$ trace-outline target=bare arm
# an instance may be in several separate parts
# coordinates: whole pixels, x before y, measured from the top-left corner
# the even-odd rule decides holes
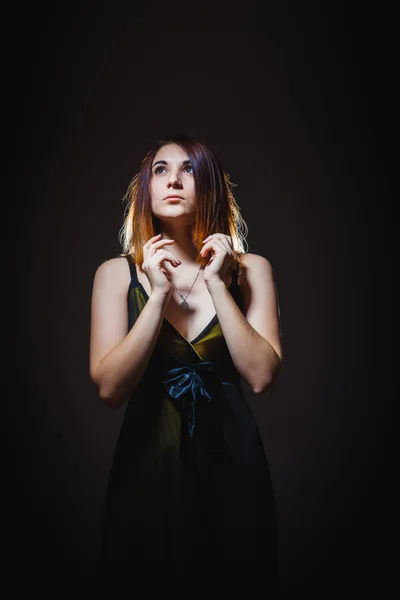
[[[156,294],[151,295],[132,328],[128,333],[127,296],[130,278],[128,265],[125,258],[114,258],[99,266],[95,274],[92,294],[90,348],[90,377],[97,387],[100,398],[110,407],[117,408],[125,403],[143,375],[152,353],[161,328],[167,298]]]
[[[253,254],[243,255],[244,270],[242,268],[239,283],[244,303],[244,315],[240,310],[223,281],[216,280],[209,283],[208,288],[213,300],[222,330],[233,361],[238,371],[246,382],[256,394],[262,394],[267,392],[281,370],[283,357],[280,337],[278,303],[272,267],[268,260],[261,256]]]
[[[166,249],[174,241],[169,239],[161,240],[159,234],[148,240],[143,247],[144,259],[142,266],[150,282],[151,294],[140,314],[130,331],[128,333],[128,315],[127,298],[130,276],[128,264],[125,258],[117,258],[109,260],[98,267],[94,279],[92,297],[90,348],[90,377],[97,387],[99,395],[109,407],[118,408],[127,400],[138,384],[143,375],[152,353],[162,325],[164,313],[172,291],[172,286],[165,269],[165,261],[176,267],[180,261]]]

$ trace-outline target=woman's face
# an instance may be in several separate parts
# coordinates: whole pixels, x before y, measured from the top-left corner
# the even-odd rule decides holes
[[[160,148],[153,160],[150,185],[151,205],[153,213],[159,220],[182,225],[190,225],[195,218],[196,210],[195,185],[192,166],[186,153],[178,144],[169,144]]]

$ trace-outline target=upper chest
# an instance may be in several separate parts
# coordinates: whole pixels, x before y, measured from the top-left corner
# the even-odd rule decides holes
[[[195,339],[214,317],[216,313],[213,300],[204,282],[200,282],[197,289],[192,289],[188,296],[186,292],[181,292],[182,296],[180,296],[177,290],[173,289],[170,299],[165,311],[165,317],[183,336],[189,340]]]
[[[173,287],[169,302],[165,309],[164,317],[176,330],[179,334],[188,340],[194,340],[202,333],[216,316],[216,311],[212,297],[204,281],[202,271],[193,286],[189,284]],[[138,270],[137,275],[138,280],[148,296],[151,294],[151,286],[145,274]],[[225,284],[230,287],[232,284],[232,277]],[[181,306],[184,299],[187,306],[185,310]]]

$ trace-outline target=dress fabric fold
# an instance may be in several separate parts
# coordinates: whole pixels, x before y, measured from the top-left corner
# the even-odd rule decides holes
[[[154,574],[221,578],[241,575],[266,577],[271,591],[278,590],[278,544],[274,496],[269,467],[261,437],[241,384],[241,378],[233,363],[218,318],[214,318],[192,344],[182,336],[165,319],[144,376],[127,403],[115,450],[105,496],[99,574],[104,575],[134,575],[142,580]],[[130,329],[149,299],[138,279],[134,263],[128,258],[132,277],[127,300]],[[242,297],[234,275],[229,289],[240,309]]]

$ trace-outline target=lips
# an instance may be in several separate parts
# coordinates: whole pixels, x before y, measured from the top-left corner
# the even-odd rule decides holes
[[[174,194],[172,195],[170,195],[164,198],[164,200],[173,199],[182,199],[184,198],[178,195]]]

